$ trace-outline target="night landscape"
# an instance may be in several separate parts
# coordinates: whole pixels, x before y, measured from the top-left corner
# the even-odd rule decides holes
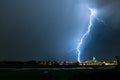
[[[0,80],[119,80],[120,78],[120,17],[119,13],[120,5],[120,0],[0,0]]]

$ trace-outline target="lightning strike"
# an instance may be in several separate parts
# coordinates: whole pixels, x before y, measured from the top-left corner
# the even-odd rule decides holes
[[[87,30],[81,38],[79,43],[78,44],[77,48],[78,58],[77,57],[79,64],[81,62],[80,57],[81,53],[80,49],[84,39],[90,32],[92,25],[92,21],[93,17],[97,14],[96,13],[95,9],[89,8],[90,13],[89,20],[89,24]]]

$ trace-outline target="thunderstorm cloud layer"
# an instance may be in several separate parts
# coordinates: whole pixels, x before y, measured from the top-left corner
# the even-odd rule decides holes
[[[87,29],[87,27],[89,23],[89,12],[88,7],[95,8],[97,11],[97,17],[104,21],[107,24],[105,25],[96,19],[93,20],[93,25],[91,31],[89,35],[84,41],[83,46],[82,44],[81,60],[86,60],[91,59],[94,55],[97,59],[102,60],[106,59],[110,60],[113,59],[115,55],[120,55],[120,48],[119,50],[120,44],[120,13],[119,8],[120,10],[120,1],[118,0],[0,0],[0,60],[46,60],[67,61],[77,61],[77,58],[76,47],[80,39]]]

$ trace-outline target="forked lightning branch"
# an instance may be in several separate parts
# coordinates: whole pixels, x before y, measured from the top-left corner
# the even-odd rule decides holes
[[[101,22],[104,23],[103,21],[96,17],[96,10],[92,8],[89,8],[90,13],[89,18],[89,23],[87,29],[87,30],[80,39],[78,44],[77,47],[77,55],[78,53],[77,59],[80,64],[81,60],[81,49],[83,42],[85,38],[86,37],[87,37],[91,30],[91,28],[93,24],[92,20],[93,20],[94,17]]]

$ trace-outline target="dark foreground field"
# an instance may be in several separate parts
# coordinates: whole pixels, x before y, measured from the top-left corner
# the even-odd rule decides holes
[[[73,69],[64,70],[58,69],[60,70],[38,70],[30,69],[32,70],[26,69],[28,70],[14,69],[0,69],[0,80],[120,80],[120,69],[105,69],[107,70],[103,69],[81,69],[71,70]]]

